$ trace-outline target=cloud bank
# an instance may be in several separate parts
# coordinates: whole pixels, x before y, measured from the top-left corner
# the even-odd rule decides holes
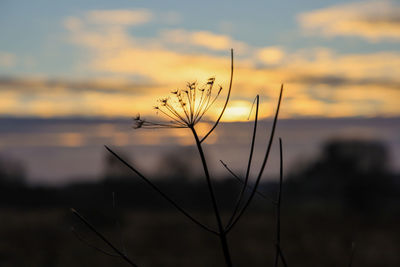
[[[298,20],[301,26],[307,33],[316,34],[320,34],[324,36],[332,37],[336,36],[359,37],[375,42],[382,41],[400,41],[400,3],[395,1],[382,0],[378,1],[368,1],[338,5],[309,12],[298,15]]]
[[[272,114],[281,83],[285,83],[285,98],[282,117],[314,116],[329,117],[364,116],[396,116],[400,114],[400,55],[399,51],[388,51],[365,53],[342,53],[323,47],[314,47],[292,50],[279,46],[256,46],[215,31],[186,29],[181,25],[162,27],[152,35],[140,36],[133,30],[170,15],[155,14],[149,10],[135,10],[96,10],[65,18],[64,25],[68,32],[67,42],[85,51],[78,68],[89,75],[86,80],[46,79],[7,77],[0,78],[0,113],[4,115],[59,116],[77,115],[92,116],[134,116],[138,111],[146,116],[154,115],[152,107],[160,97],[168,95],[171,90],[184,87],[187,81],[205,82],[209,77],[216,77],[216,83],[228,88],[230,67],[229,50],[232,46],[235,50],[235,61],[232,115],[224,120],[246,120],[254,96],[259,93],[262,98],[262,118]],[[339,14],[343,14],[341,22],[346,23],[353,17],[363,18],[379,6],[382,14],[386,14],[388,5],[394,10],[392,1],[337,6],[300,15],[306,29],[308,24],[329,32],[339,31],[333,20]],[[215,109],[209,112],[210,118],[216,117],[222,105],[216,105]],[[172,14],[177,19],[180,14]],[[363,28],[357,28],[360,33]]]

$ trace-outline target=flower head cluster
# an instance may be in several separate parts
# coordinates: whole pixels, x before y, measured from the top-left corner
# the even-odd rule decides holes
[[[175,90],[171,92],[172,96],[158,100],[159,103],[153,108],[158,112],[170,120],[166,122],[153,122],[142,119],[139,115],[134,118],[135,124],[134,128],[181,128],[191,128],[200,121],[205,114],[217,99],[223,88],[220,85],[217,92],[213,93],[215,78],[212,77],[208,79],[206,84],[202,86],[198,86],[197,82],[189,82],[184,90]]]

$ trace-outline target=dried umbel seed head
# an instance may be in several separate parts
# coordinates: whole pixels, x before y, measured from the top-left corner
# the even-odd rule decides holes
[[[143,128],[191,128],[200,121],[216,100],[222,91],[222,86],[219,86],[217,93],[213,93],[215,78],[211,76],[203,86],[199,87],[197,82],[188,82],[186,90],[173,90],[170,97],[162,98],[158,100],[159,103],[153,108],[170,120],[167,122],[159,122],[161,123],[147,121],[140,118],[140,115],[134,118],[135,124],[134,129]]]

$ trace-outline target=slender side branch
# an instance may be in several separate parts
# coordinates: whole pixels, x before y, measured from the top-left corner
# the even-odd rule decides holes
[[[201,227],[203,229],[214,234],[219,235],[219,233],[205,225],[196,219],[187,212],[174,201],[153,183],[141,173],[126,161],[123,159],[117,154],[107,146],[105,146],[106,149],[119,160],[131,170],[135,173],[143,180],[149,185],[165,199],[184,215],[197,225]]]
[[[256,136],[258,120],[259,104],[259,95],[257,95],[256,98],[256,108],[252,138],[250,149],[250,151],[247,168],[245,177],[243,185],[236,202],[234,210],[225,228],[229,226],[230,225],[237,214],[241,205],[244,195],[246,189],[248,184],[248,180],[250,172],[253,155]]]
[[[217,126],[224,113],[226,108],[229,101],[232,86],[233,78],[233,49],[231,49],[231,65],[230,82],[226,100],[223,108],[219,116],[214,125],[209,131],[200,141],[201,144],[213,131]]]
[[[282,193],[283,173],[283,155],[282,144],[282,140],[283,139],[279,138],[279,142],[280,160],[280,171],[279,186],[277,200],[276,210],[277,214],[276,231],[276,242],[277,248],[275,258],[275,265],[273,266],[277,267],[278,266],[278,262],[280,251],[279,253],[280,245],[280,238],[281,228],[280,230],[281,224],[281,212],[280,214],[281,208],[281,199]]]
[[[251,193],[247,201],[235,219],[230,226],[227,227],[226,232],[229,232],[239,220],[244,213],[247,209],[251,202],[256,192],[262,176],[267,162],[272,145],[273,140],[275,132],[280,106],[282,98],[283,89],[283,85],[282,83],[276,111],[272,127],[269,141],[265,155],[264,159],[256,180],[255,184]]]
[[[220,160],[221,163],[227,170],[236,180],[242,184],[244,184],[244,181],[236,174],[230,169],[224,161]],[[258,190],[257,189],[256,194],[257,194],[264,199],[269,201],[276,206],[277,202],[267,195],[263,193]],[[253,188],[249,184],[246,186],[248,190]]]
[[[71,208],[71,212],[76,216],[92,231],[104,242],[122,258],[128,263],[132,266],[137,267],[139,267],[138,266],[122,252],[117,248],[102,234],[87,220],[79,213],[75,210],[76,209]]]
[[[80,235],[73,227],[71,230],[73,234],[74,234],[76,238],[87,246],[92,248],[98,251],[99,252],[111,257],[116,257],[121,258],[121,256],[117,254],[115,254],[108,252],[103,249],[96,246],[92,244],[87,240]]]

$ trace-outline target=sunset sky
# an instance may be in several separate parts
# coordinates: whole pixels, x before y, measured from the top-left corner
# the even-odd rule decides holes
[[[168,154],[194,144],[189,131],[182,130],[160,131],[133,131],[131,118],[140,113],[142,117],[150,118],[156,114],[153,108],[159,98],[170,95],[171,91],[184,88],[187,82],[197,81],[199,86],[204,85],[209,77],[215,77],[215,83],[224,87],[220,100],[208,113],[208,119],[215,119],[222,106],[229,82],[230,48],[234,49],[234,77],[231,101],[222,121],[247,121],[252,103],[256,94],[261,95],[261,118],[270,118],[275,109],[281,83],[285,84],[284,98],[280,115],[285,119],[278,124],[277,134],[282,137],[287,147],[286,159],[289,169],[298,160],[315,156],[325,141],[337,137],[381,140],[389,145],[394,159],[400,155],[400,143],[397,124],[400,112],[400,1],[368,1],[358,2],[331,0],[267,1],[102,1],[54,1],[46,0],[26,1],[2,0],[0,7],[0,159],[8,158],[22,161],[30,180],[55,183],[81,177],[98,176],[103,171],[104,143],[130,155],[139,166],[150,172],[158,170],[153,165]],[[248,123],[223,124],[207,141],[209,156],[218,168],[218,160],[223,159],[240,169],[248,149],[249,135]],[[197,125],[199,131],[210,129],[212,124],[205,122]],[[400,161],[394,160],[391,164],[396,170],[400,169]],[[272,163],[276,162],[277,153],[272,153]],[[277,172],[276,167],[268,171]],[[262,153],[262,146],[256,152]]]
[[[322,1],[303,0],[299,1],[82,1],[18,1],[4,0],[0,5],[0,116],[45,117],[85,116],[128,117],[140,113],[146,116],[154,115],[152,107],[160,97],[168,95],[171,90],[184,87],[187,81],[197,81],[200,85],[210,77],[216,77],[216,83],[226,88],[229,82],[230,48],[235,50],[235,70],[232,101],[224,120],[246,120],[255,94],[261,94],[263,117],[271,115],[277,98],[280,84],[284,82],[286,90],[282,116],[287,118],[302,117],[321,117],[378,116],[391,117],[400,115],[400,3],[396,1],[370,1],[356,2],[332,0]],[[219,106],[209,112],[210,118],[215,118]]]

